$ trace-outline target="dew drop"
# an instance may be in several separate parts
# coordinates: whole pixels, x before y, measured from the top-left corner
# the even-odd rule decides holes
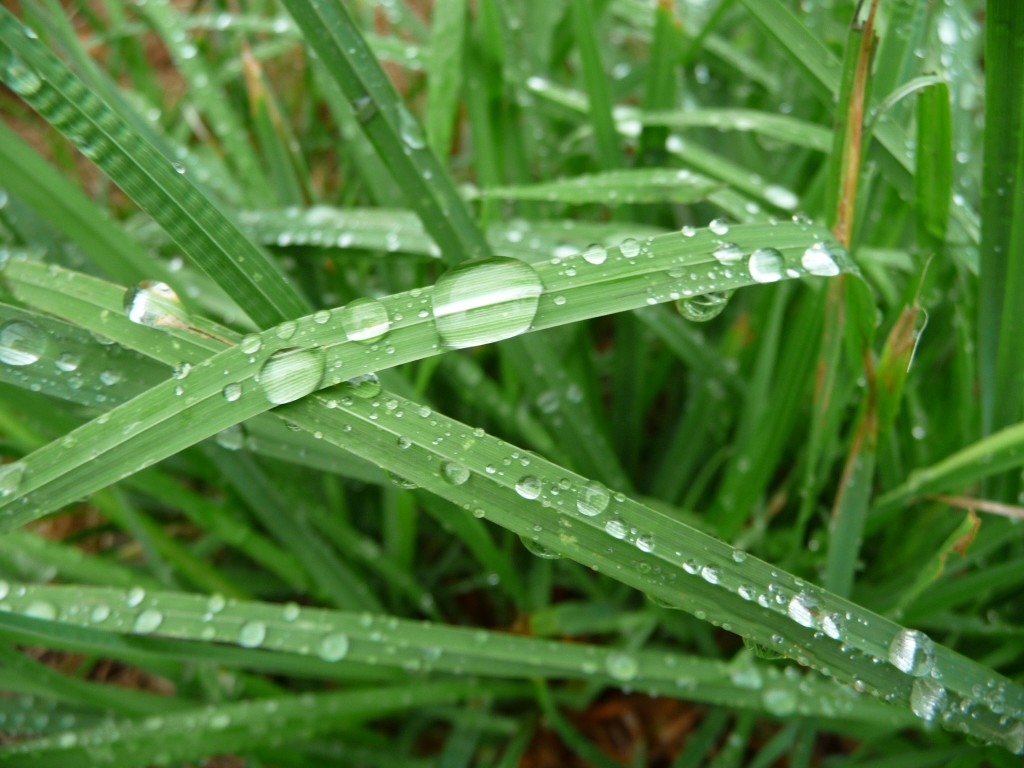
[[[709,222],[708,228],[709,228],[711,232],[717,235],[722,236],[726,235],[729,231],[729,225],[723,218],[715,218]]]
[[[685,318],[693,322],[707,322],[719,316],[724,311],[734,291],[715,291],[684,299],[678,300],[675,304],[677,311]]]
[[[757,283],[771,283],[782,279],[784,263],[782,255],[776,248],[761,248],[754,251],[751,255],[748,265],[751,276]]]
[[[102,371],[99,375],[99,379],[102,384],[106,386],[113,386],[119,383],[123,378],[123,374],[119,371],[109,369]]]
[[[65,352],[57,357],[55,364],[58,369],[64,372],[74,372],[79,366],[81,361],[78,355],[70,352]]]
[[[6,80],[11,89],[23,97],[29,97],[37,93],[42,88],[42,80],[33,70],[29,68],[16,56],[11,54],[6,69]]]
[[[109,607],[101,604],[94,607],[90,613],[90,621],[94,623],[100,623],[105,621],[111,616],[111,611]]]
[[[227,450],[236,451],[243,447],[245,440],[245,436],[243,428],[240,424],[234,424],[217,433],[215,440],[218,445]]]
[[[614,538],[619,540],[624,539],[627,533],[627,529],[622,519],[614,518],[607,521],[605,525],[605,531]]]
[[[341,310],[340,319],[342,326],[348,340],[363,343],[370,343],[384,336],[390,328],[391,322],[385,305],[377,299],[371,298],[362,298],[351,302]]]
[[[911,709],[916,716],[927,722],[933,721],[941,707],[946,695],[946,690],[942,685],[928,678],[923,677],[914,680],[911,690],[910,701]]]
[[[543,559],[558,559],[562,556],[557,552],[543,545],[526,535],[521,535],[520,539],[525,548],[532,554]]]
[[[607,258],[607,251],[602,245],[595,243],[588,246],[582,253],[583,258],[589,263],[595,265],[603,264]]]
[[[313,392],[320,386],[324,376],[325,356],[321,348],[308,349],[296,348],[286,348],[273,353],[264,363],[257,375],[256,380],[267,400],[274,404],[289,403]]]
[[[142,634],[146,634],[154,632],[161,624],[163,620],[163,615],[160,611],[153,608],[149,608],[142,611],[135,620],[134,627],[134,632]]]
[[[255,354],[262,348],[262,339],[260,335],[254,333],[245,335],[239,342],[239,349],[246,354]]]
[[[934,664],[934,643],[928,636],[917,630],[902,629],[893,639],[888,650],[888,659],[891,664],[900,670],[914,677],[922,677],[930,673]]]
[[[640,243],[635,238],[627,238],[618,246],[623,257],[630,259],[636,258],[639,254],[641,249]]]
[[[287,602],[282,610],[282,615],[285,621],[292,622],[298,618],[300,614],[300,608],[298,604],[294,602]]]
[[[655,541],[653,535],[646,534],[637,537],[636,542],[635,541],[637,548],[643,552],[650,553],[654,551],[655,547]]]
[[[763,192],[766,199],[774,205],[787,210],[793,210],[799,203],[799,199],[793,192],[783,187],[776,185],[769,185],[764,188]]]
[[[522,497],[529,500],[534,500],[540,496],[542,489],[542,484],[539,479],[532,475],[528,475],[523,477],[516,483],[515,488],[516,492]]]
[[[805,251],[801,258],[801,264],[808,273],[819,276],[834,276],[840,273],[840,269],[828,246],[821,242],[816,242]]]
[[[443,463],[441,467],[442,476],[447,483],[457,486],[465,484],[470,476],[470,471],[465,465],[455,462],[448,461]]]
[[[700,569],[700,576],[706,581],[711,584],[719,584],[720,574],[718,569],[711,566],[705,566]]]
[[[605,666],[608,673],[612,678],[621,682],[627,682],[633,680],[637,675],[640,668],[636,659],[633,655],[623,652],[613,652],[608,654],[605,661]]]
[[[432,295],[433,311],[441,341],[449,348],[471,347],[515,336],[528,330],[536,313],[543,286],[536,271],[526,263],[514,259],[496,258],[465,264],[449,270],[437,282]]]
[[[275,332],[278,338],[282,340],[287,340],[293,337],[298,327],[296,321],[290,320],[281,323],[276,327]]]
[[[33,618],[48,620],[55,620],[57,616],[57,611],[54,605],[48,602],[40,601],[33,601],[27,605],[24,611],[24,615]]]
[[[398,113],[399,133],[402,140],[407,146],[413,149],[423,149],[426,145],[425,138],[423,130],[415,116],[406,108],[402,105],[398,105]]]
[[[761,699],[765,708],[769,713],[780,717],[792,714],[796,711],[798,702],[796,693],[792,690],[788,688],[778,687],[769,687],[762,692]]]
[[[787,608],[787,612],[791,619],[802,626],[810,628],[814,627],[815,622],[816,602],[813,597],[804,592],[800,592],[791,599]]]
[[[129,589],[126,595],[126,603],[128,607],[136,607],[141,604],[145,598],[146,594],[145,590],[141,587],[136,586]]]
[[[230,383],[223,388],[222,392],[223,398],[229,402],[237,401],[242,396],[242,386],[238,383]]]
[[[343,383],[343,389],[362,399],[370,399],[380,394],[382,390],[382,386],[378,376],[374,373],[370,372],[350,379]]]
[[[123,303],[128,319],[134,323],[154,328],[187,328],[189,324],[187,314],[178,296],[170,286],[163,282],[147,280],[140,282],[138,286],[127,290],[124,296]]]
[[[47,338],[45,333],[35,325],[28,322],[15,320],[6,324],[0,329],[0,362],[15,366],[26,366],[37,362],[44,353],[47,345]]]
[[[688,225],[684,225],[681,229],[681,233],[684,237],[689,238],[693,237],[697,234],[697,230],[692,226]]]
[[[339,661],[345,657],[349,650],[349,640],[346,634],[336,633],[325,636],[321,641],[318,648],[318,653],[319,657],[326,661],[333,662]]]
[[[589,517],[600,515],[608,506],[610,499],[609,491],[601,484],[595,481],[588,481],[579,490],[577,497],[577,508],[580,513]]]
[[[242,625],[239,634],[239,644],[243,647],[251,648],[260,646],[265,640],[267,632],[267,627],[262,621],[249,621]]]
[[[0,465],[0,498],[4,498],[11,495],[15,494],[20,486],[25,472],[26,466],[23,461],[17,461]]]
[[[728,265],[735,264],[741,261],[745,255],[743,250],[737,244],[730,242],[723,242],[712,253],[713,257],[722,265]]]

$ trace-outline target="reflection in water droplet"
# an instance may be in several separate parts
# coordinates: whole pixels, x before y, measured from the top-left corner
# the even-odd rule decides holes
[[[362,298],[351,302],[341,310],[340,319],[344,331],[348,340],[363,343],[370,343],[384,336],[390,328],[391,322],[386,308],[382,302],[372,298]]]
[[[627,533],[627,529],[623,521],[617,518],[614,518],[607,521],[605,525],[606,532],[614,538],[619,539],[624,539]]]
[[[0,362],[15,366],[25,366],[37,362],[44,353],[47,345],[47,338],[45,333],[34,324],[23,321],[12,321],[0,328]]]
[[[516,484],[515,487],[516,492],[522,497],[529,500],[537,499],[541,495],[542,488],[542,484],[539,479],[530,475],[522,477]]]
[[[127,290],[124,296],[123,303],[128,318],[131,322],[153,328],[185,328],[189,327],[187,314],[178,296],[170,286],[163,282],[146,280],[141,282],[137,287]]]
[[[345,634],[337,633],[328,635],[321,640],[318,649],[318,655],[323,659],[330,662],[339,661],[347,655],[349,648],[349,639]]]
[[[528,330],[536,313],[543,286],[535,270],[524,262],[506,258],[498,258],[465,264],[449,270],[437,282],[432,295],[433,311],[439,335],[446,346],[453,348],[471,347],[515,336]]]
[[[256,377],[257,382],[267,400],[275,405],[291,402],[311,393],[319,387],[324,375],[325,355],[321,348],[308,349],[296,348],[286,348],[273,353],[264,363]]]
[[[456,486],[464,484],[470,478],[470,471],[466,466],[456,462],[443,462],[441,467],[442,477],[449,483]]]
[[[928,636],[917,630],[902,629],[893,639],[888,650],[888,659],[891,664],[902,671],[914,677],[923,677],[931,672],[934,662],[934,643]]]
[[[758,283],[770,283],[780,280],[783,274],[784,262],[782,255],[779,251],[773,248],[763,248],[755,250],[751,255],[748,265],[751,276]]]
[[[831,251],[827,245],[821,242],[817,242],[807,249],[801,257],[801,263],[804,269],[812,275],[825,276],[833,276],[839,274],[840,269]]]
[[[148,608],[139,614],[134,624],[134,632],[142,634],[147,634],[155,631],[161,624],[163,620],[163,615],[160,611],[153,608]]]
[[[0,499],[16,493],[23,479],[26,467],[24,461],[17,461],[0,465]]]
[[[812,628],[815,623],[815,617],[817,610],[817,601],[811,596],[804,592],[800,592],[791,599],[788,605],[787,610],[788,615],[797,623],[805,627]]]
[[[611,652],[606,658],[605,664],[608,674],[614,679],[619,681],[626,682],[633,680],[637,675],[639,670],[639,666],[635,657],[630,654],[623,652]]]
[[[595,481],[588,481],[579,490],[577,497],[577,508],[580,513],[587,516],[596,516],[605,510],[608,506],[610,499],[609,491],[601,484]]]
[[[677,311],[685,318],[693,322],[707,322],[719,316],[725,309],[734,291],[717,291],[679,300],[675,304]]]
[[[247,621],[241,628],[239,634],[239,645],[250,648],[257,647],[263,643],[266,637],[267,631],[267,627],[263,622],[257,621]]]

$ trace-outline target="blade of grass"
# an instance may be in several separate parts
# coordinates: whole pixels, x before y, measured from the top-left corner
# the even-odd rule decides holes
[[[589,101],[589,112],[596,139],[598,158],[603,169],[608,170],[621,167],[624,163],[622,151],[612,116],[612,101],[606,74],[599,50],[597,36],[598,21],[595,17],[593,0],[569,0],[576,47],[579,53],[585,87]]]

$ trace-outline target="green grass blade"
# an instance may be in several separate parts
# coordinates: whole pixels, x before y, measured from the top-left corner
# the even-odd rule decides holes
[[[431,75],[427,84],[427,104],[424,124],[429,143],[438,157],[445,157],[449,151],[455,126],[458,94],[461,86],[463,59],[463,43],[466,25],[467,7],[465,0],[457,0],[438,4],[433,9],[431,30],[430,69]]]
[[[706,177],[687,171],[667,171],[663,169],[631,169],[583,175],[574,178],[519,186],[489,187],[477,193],[484,199],[527,200],[556,202],[574,205],[589,203],[598,203],[610,206],[658,202],[693,203],[704,199],[722,185]]]
[[[917,129],[917,150],[915,176],[915,220],[918,244],[932,252],[939,252],[946,239],[953,188],[953,151],[949,87],[946,83],[937,83],[924,88],[918,96]]]
[[[589,112],[596,137],[597,153],[602,168],[609,169],[617,168],[623,165],[622,151],[612,116],[612,100],[608,85],[608,79],[600,55],[597,37],[598,24],[594,14],[594,0],[570,0],[571,12],[575,41],[580,56],[584,81],[589,103]]]

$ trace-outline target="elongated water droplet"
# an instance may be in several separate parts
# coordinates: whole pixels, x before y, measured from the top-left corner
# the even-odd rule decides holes
[[[534,555],[543,559],[558,559],[562,556],[557,552],[543,545],[526,535],[521,535],[520,539],[525,548]]]
[[[311,393],[319,387],[324,375],[325,355],[321,348],[308,349],[296,348],[286,348],[273,353],[264,363],[256,377],[257,382],[267,400],[275,405],[291,402]]]
[[[138,286],[127,290],[123,300],[124,307],[129,320],[137,324],[155,328],[187,328],[189,324],[187,314],[178,296],[170,286],[163,282],[146,280],[141,282]]]
[[[33,601],[27,605],[24,611],[24,615],[33,618],[48,620],[55,620],[57,617],[57,611],[54,605],[48,602],[42,601]]]
[[[751,254],[748,266],[751,276],[758,283],[770,283],[780,280],[783,274],[784,262],[782,255],[776,248],[761,248],[756,250]]]
[[[239,645],[250,648],[259,646],[264,642],[267,632],[267,627],[262,621],[247,621],[241,628],[239,634]]]
[[[776,185],[767,185],[763,191],[766,199],[774,205],[787,210],[793,210],[799,203],[799,199],[793,192],[783,187]]]
[[[24,476],[26,466],[23,461],[17,461],[0,465],[0,499],[15,494],[18,490]]]
[[[677,311],[685,318],[693,322],[708,322],[718,316],[724,311],[734,291],[717,291],[679,300],[675,304]]]
[[[583,258],[589,263],[595,265],[603,264],[607,258],[607,250],[601,245],[596,243],[588,246],[582,253]]]
[[[531,475],[523,476],[516,484],[515,487],[516,492],[522,497],[529,500],[537,499],[540,495],[542,490],[542,484],[539,479]]]
[[[47,339],[45,332],[32,323],[16,320],[5,324],[0,330],[0,362],[15,366],[23,366],[30,365],[38,361],[46,351]]]
[[[465,465],[455,462],[448,462],[442,464],[441,469],[443,478],[449,483],[456,486],[464,484],[470,477],[470,471]]]
[[[326,661],[333,662],[341,660],[347,655],[349,648],[349,638],[344,634],[336,633],[325,636],[321,641],[318,648],[318,655]]]
[[[902,671],[914,677],[922,677],[930,673],[934,663],[934,643],[928,636],[917,630],[902,629],[893,639],[888,650],[888,659],[891,664]]]
[[[605,664],[608,674],[614,679],[623,682],[627,682],[633,680],[637,675],[639,670],[639,666],[635,657],[628,653],[622,652],[611,652],[606,658]]]
[[[911,709],[916,716],[927,722],[934,720],[946,696],[946,690],[942,685],[929,678],[922,678],[914,679],[911,690],[910,701]]]
[[[498,258],[471,263],[453,268],[444,274],[435,285],[432,298],[434,315],[439,335],[446,346],[453,348],[471,347],[515,336],[528,330],[536,313],[543,286],[536,271],[526,263],[514,259]]]
[[[577,497],[577,508],[580,513],[586,516],[596,516],[603,512],[608,506],[610,499],[609,491],[601,484],[595,481],[588,481],[579,490]]]
[[[387,310],[384,304],[376,299],[370,298],[362,298],[351,302],[342,309],[340,316],[342,327],[348,340],[363,343],[370,343],[384,336],[389,330],[391,323]]]
[[[840,269],[831,251],[827,245],[821,242],[817,242],[807,249],[801,257],[801,264],[809,274],[821,276],[834,276],[840,273]]]
[[[147,608],[140,613],[136,619],[134,625],[134,632],[142,634],[146,634],[154,632],[161,624],[163,620],[163,615],[160,611],[153,608]]]

